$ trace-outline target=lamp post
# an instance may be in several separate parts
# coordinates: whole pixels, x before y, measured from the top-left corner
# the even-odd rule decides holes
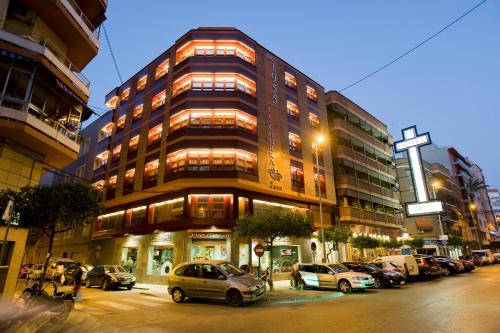
[[[431,185],[433,192],[433,197],[436,201],[437,197],[436,192],[436,188],[440,188],[441,187],[441,183],[437,181],[435,181],[431,183]],[[438,217],[439,224],[440,230],[441,240],[443,240],[444,235],[441,217],[441,215],[439,211],[437,215]],[[443,244],[444,252],[445,252],[444,254],[446,255],[446,249]]]
[[[318,135],[315,140],[314,143],[315,154],[317,174],[317,186],[319,197],[320,222],[321,237],[322,241],[323,258],[323,262],[326,262],[326,242],[324,236],[323,218],[322,205],[322,195],[320,183],[319,161],[318,154],[318,149],[319,145],[323,143],[325,139],[323,135]]]
[[[473,210],[477,209],[476,208],[476,206],[474,203],[470,203],[472,204],[469,204],[469,208],[471,216],[471,217],[474,227],[479,246],[479,249],[481,249],[481,240],[479,236],[478,228],[478,224],[474,220]]]

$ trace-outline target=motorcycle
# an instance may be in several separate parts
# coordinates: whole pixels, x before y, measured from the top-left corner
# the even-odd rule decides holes
[[[23,292],[16,303],[22,303],[15,305],[20,305],[30,309],[35,308],[52,311],[59,313],[69,314],[73,310],[75,301],[72,293],[59,292],[57,284],[54,282],[49,282],[47,286],[51,285],[53,288],[53,295],[49,295],[47,291],[37,282],[31,286],[24,289]]]

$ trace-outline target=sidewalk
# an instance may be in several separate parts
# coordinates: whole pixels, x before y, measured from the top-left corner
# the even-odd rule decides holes
[[[288,280],[274,281],[274,290],[271,292],[268,287],[265,294],[260,302],[269,303],[289,303],[312,302],[342,297],[345,294],[332,290],[317,290],[313,289],[303,290],[290,290],[290,284]],[[170,298],[166,285],[161,285],[145,284],[137,283],[134,288],[140,290],[141,294],[158,297],[166,298]]]

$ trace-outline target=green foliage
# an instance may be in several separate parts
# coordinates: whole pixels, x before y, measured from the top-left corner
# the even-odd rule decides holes
[[[379,246],[379,242],[377,239],[366,236],[359,236],[354,238],[353,239],[352,237],[350,242],[353,247],[360,250],[367,249],[373,249],[378,247]]]
[[[474,240],[468,240],[464,241],[464,246],[469,249],[472,250],[474,250],[479,249],[480,245],[478,241]]]
[[[382,241],[378,242],[381,244],[378,246],[388,249],[400,248],[402,246],[402,242],[397,240],[393,238],[392,238],[388,241]]]
[[[490,243],[490,248],[496,252],[496,251],[500,250],[500,241],[493,241],[491,242]]]
[[[451,234],[453,235],[451,235],[448,236],[448,240],[447,242],[448,246],[455,248],[460,248],[464,246],[464,240],[460,236]]]
[[[418,249],[423,248],[423,247],[425,243],[423,238],[419,237],[416,237],[405,242],[405,244],[409,246],[413,249]]]
[[[337,250],[339,243],[347,243],[352,234],[351,227],[339,225],[335,225],[325,229],[324,232],[325,241],[333,243],[334,247],[332,249]],[[319,242],[323,242],[321,233],[319,233]]]

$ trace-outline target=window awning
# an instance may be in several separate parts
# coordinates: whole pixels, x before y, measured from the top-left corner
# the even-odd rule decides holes
[[[418,229],[425,231],[429,231],[433,230],[433,225],[431,220],[416,220],[415,222]]]

